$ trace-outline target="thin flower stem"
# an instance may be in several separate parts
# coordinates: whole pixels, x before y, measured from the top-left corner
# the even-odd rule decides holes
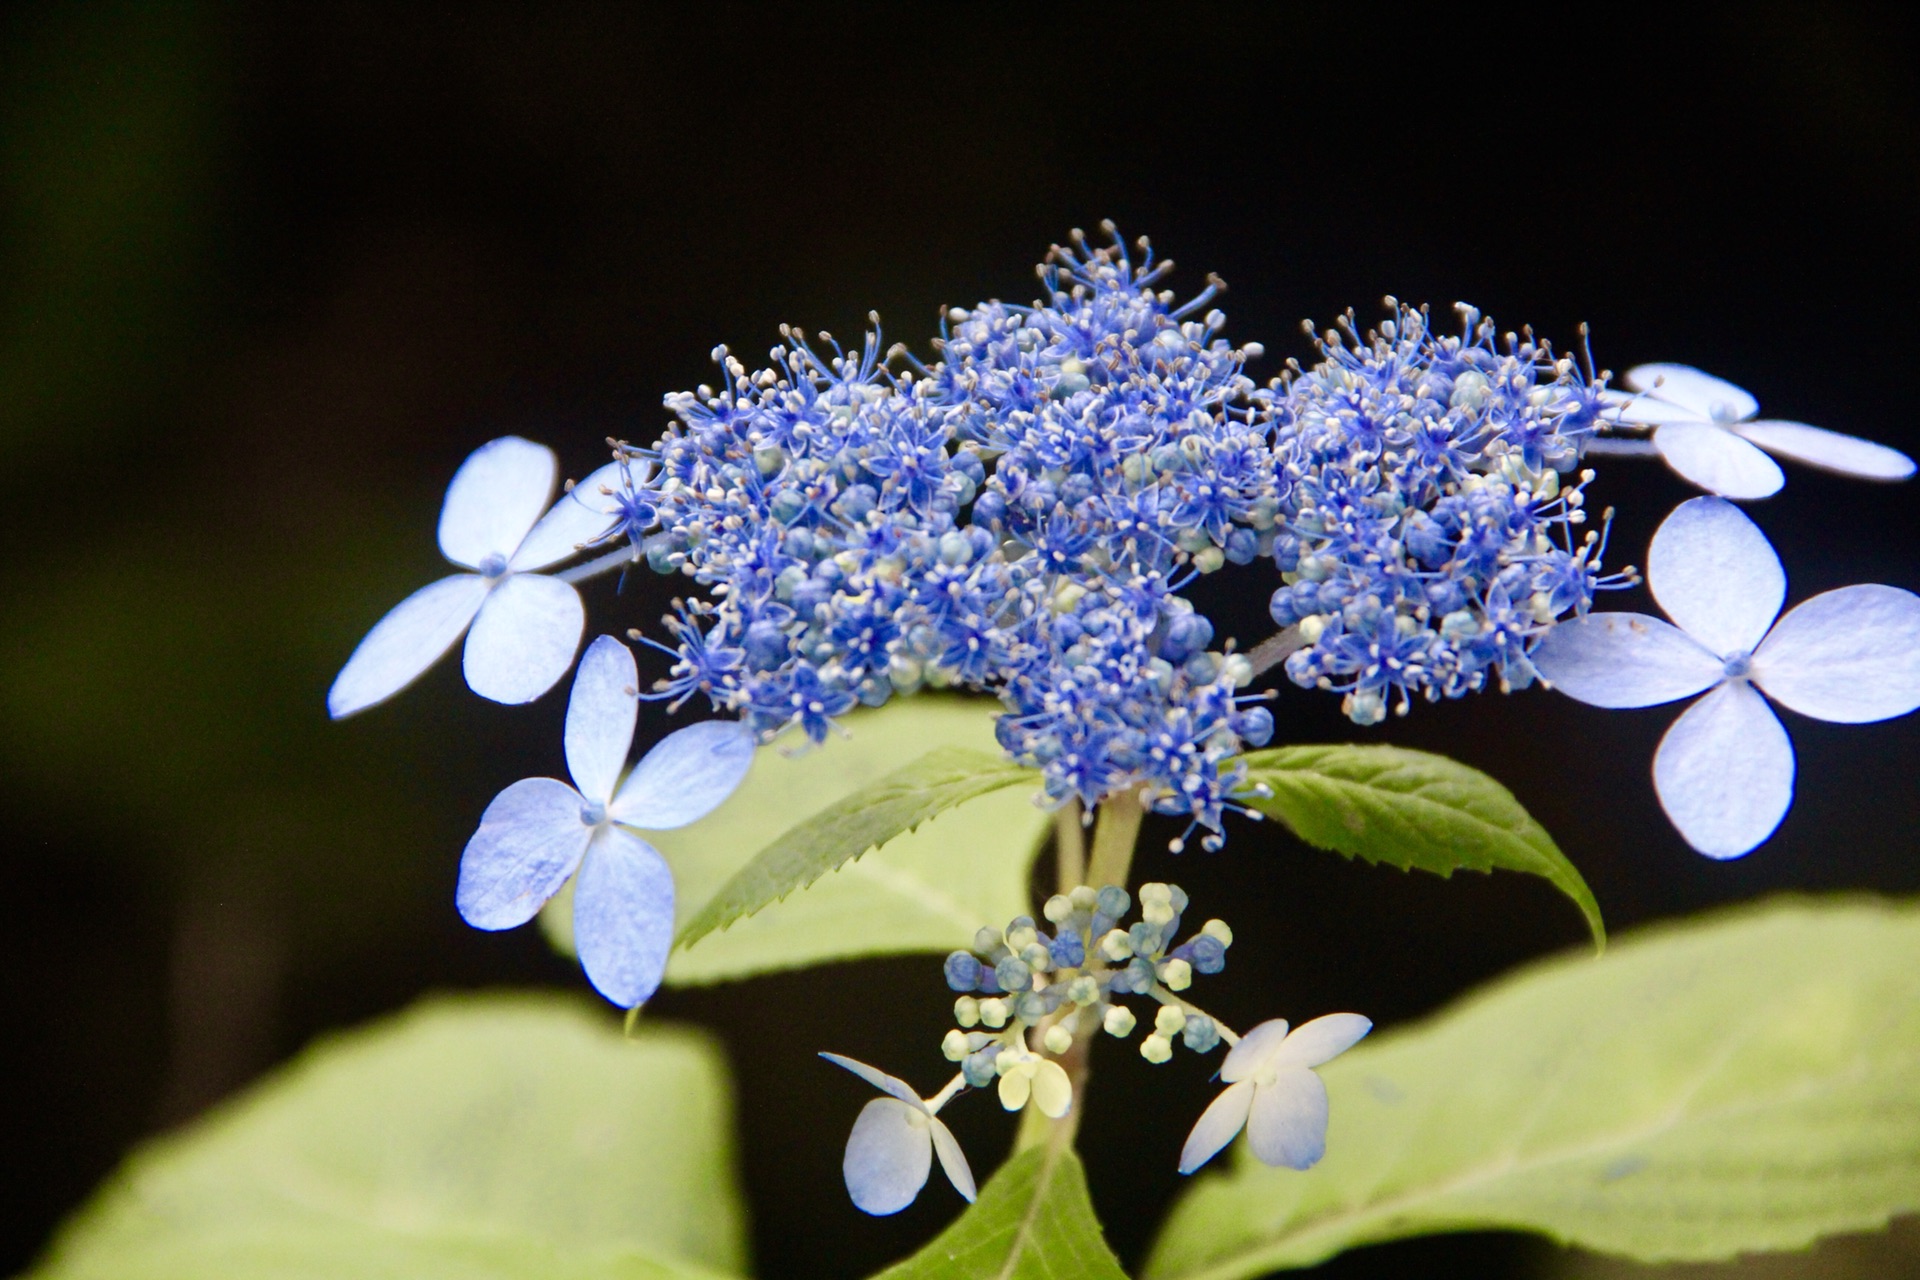
[[[1242,1038],[1230,1029],[1222,1020],[1156,983],[1150,994],[1161,1004],[1180,1008],[1186,1014],[1208,1018],[1212,1022],[1222,1038],[1230,1047],[1238,1044]]]
[[[634,547],[624,546],[604,555],[549,575],[557,580],[569,583],[576,583],[599,576],[635,562],[637,553]]]
[[[1058,891],[1065,894],[1084,883],[1086,875],[1086,851],[1081,807],[1077,799],[1071,799],[1055,813],[1055,833]]]
[[[1100,806],[1086,882],[1096,888],[1111,884],[1124,888],[1128,882],[1131,861],[1144,812],[1137,793],[1127,790],[1108,797]]]
[[[1641,438],[1595,437],[1588,440],[1584,451],[1587,455],[1610,456],[1653,456],[1658,452],[1651,440]]]
[[[1254,676],[1258,676],[1282,662],[1294,652],[1308,646],[1297,624],[1285,628],[1262,641],[1247,654]]]
[[[945,1104],[966,1087],[966,1080],[964,1072],[955,1075],[941,1091],[925,1101],[928,1112],[936,1115]]]

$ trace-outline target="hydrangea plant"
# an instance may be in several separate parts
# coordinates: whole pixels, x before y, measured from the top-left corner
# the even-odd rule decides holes
[[[1245,1132],[1250,1159],[1303,1180],[1340,1141],[1339,1110],[1317,1071],[1371,1031],[1360,1013],[1292,1010],[1238,1033],[1189,998],[1196,978],[1222,971],[1234,932],[1218,917],[1193,927],[1186,892],[1129,876],[1144,816],[1176,819],[1171,848],[1222,856],[1238,824],[1278,817],[1308,842],[1409,868],[1510,868],[1545,876],[1583,907],[1599,940],[1598,909],[1576,870],[1499,784],[1455,762],[1386,745],[1276,745],[1291,687],[1337,696],[1348,719],[1369,730],[1421,702],[1545,688],[1599,707],[1639,707],[1700,695],[1661,743],[1652,780],[1682,839],[1714,859],[1743,856],[1773,833],[1793,794],[1793,750],[1769,703],[1846,724],[1905,715],[1920,705],[1920,598],[1893,586],[1850,586],[1781,612],[1786,580],[1761,528],[1735,505],[1780,489],[1770,453],[1875,481],[1906,479],[1914,463],[1892,449],[1804,424],[1761,421],[1747,392],[1682,364],[1637,365],[1618,389],[1585,350],[1567,353],[1461,305],[1446,319],[1394,300],[1371,329],[1349,313],[1264,384],[1249,371],[1264,349],[1226,339],[1217,279],[1182,299],[1147,241],[1123,242],[1094,245],[1078,232],[1041,265],[1037,300],[946,309],[928,348],[885,345],[877,319],[856,349],[791,328],[758,366],[717,347],[713,382],[665,398],[673,420],[652,442],[613,442],[611,461],[555,499],[553,454],[513,436],[482,446],[456,474],[441,519],[441,549],[466,571],[422,589],[378,623],[341,673],[328,702],[335,717],[357,713],[397,692],[467,633],[467,683],[495,701],[530,701],[559,680],[583,634],[577,580],[638,567],[687,580],[668,617],[613,624],[643,648],[648,675],[613,633],[592,640],[575,676],[563,747],[571,778],[516,782],[488,807],[462,861],[458,909],[481,929],[524,924],[572,878],[573,945],[598,992],[636,1013],[666,972],[677,906],[670,864],[635,832],[692,824],[739,788],[758,754],[834,753],[843,722],[936,690],[971,694],[993,709],[998,755],[943,747],[797,821],[701,904],[680,903],[678,945],[696,947],[735,919],[802,909],[814,880],[938,815],[1016,785],[1053,816],[1056,891],[1003,926],[987,921],[943,962],[954,1024],[938,1047],[952,1075],[933,1095],[821,1045],[823,1056],[881,1091],[853,1120],[842,1169],[853,1203],[872,1215],[903,1210],[927,1182],[934,1156],[985,1232],[1010,1197],[1049,1197],[1034,1149],[1070,1162],[1093,1045],[1132,1041],[1147,1064],[1215,1052],[1223,1086],[1167,1172],[1191,1175]],[[1676,508],[1652,541],[1645,580],[1672,622],[1604,606],[1642,573],[1606,564],[1612,511],[1589,508],[1599,461],[1655,454],[1711,494]],[[974,1091],[1023,1116],[1015,1159],[983,1190],[941,1114]],[[1268,600],[1272,634],[1227,638],[1187,594],[1212,574]],[[626,773],[640,703],[712,717],[668,734]]]

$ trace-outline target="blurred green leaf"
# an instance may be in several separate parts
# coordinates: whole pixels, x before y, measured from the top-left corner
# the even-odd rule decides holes
[[[744,1219],[733,1167],[731,1098],[723,1063],[711,1043],[693,1032],[651,1026],[631,1042],[584,1006],[548,998],[491,996],[440,1000],[328,1041],[205,1119],[136,1153],[61,1232],[35,1280],[222,1280],[390,1277],[394,1280],[673,1277],[738,1273],[744,1266]]]
[[[1106,1243],[1091,1203],[1081,1162],[1070,1148],[1048,1144],[1012,1157],[990,1180],[974,1205],[919,1253],[879,1274],[874,1280],[1125,1280],[1124,1273]]]
[[[699,984],[856,956],[947,951],[967,944],[981,924],[1001,922],[1030,909],[1028,879],[1034,855],[1049,830],[1051,818],[1032,804],[1029,790],[1003,782],[1000,789],[979,795],[792,894],[775,909],[760,912],[673,954],[666,976],[669,984]],[[991,700],[924,695],[846,717],[847,736],[795,754],[762,749],[746,782],[718,812],[684,829],[647,834],[674,868],[683,931],[759,851],[793,828],[795,817],[832,809],[847,797],[887,777],[901,762],[940,747],[982,753],[995,750],[991,720],[999,705]],[[571,898],[565,891],[543,911],[541,922],[558,948],[571,955]]]
[[[1486,774],[1444,756],[1385,745],[1284,746],[1245,755],[1251,781],[1265,785],[1273,794],[1247,802],[1264,814],[1282,821],[1307,843],[1405,870],[1416,867],[1448,878],[1455,869],[1520,871],[1544,877],[1575,903],[1583,913],[1597,947],[1604,946],[1605,934],[1598,904],[1578,871],[1508,790]]]
[[[1355,1245],[1436,1232],[1505,1228],[1538,1232],[1584,1248],[1648,1261],[1724,1259],[1744,1251],[1796,1249],[1830,1233],[1871,1229],[1920,1206],[1920,907],[1796,900],[1638,932],[1601,959],[1559,959],[1534,966],[1419,1027],[1360,1046],[1321,1070],[1332,1104],[1327,1158],[1305,1175],[1241,1160],[1230,1174],[1206,1175],[1178,1204],[1146,1271],[1163,1280],[1228,1280],[1313,1264]]]

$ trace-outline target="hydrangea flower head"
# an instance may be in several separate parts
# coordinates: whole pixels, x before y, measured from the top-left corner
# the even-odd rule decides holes
[[[467,683],[477,694],[505,704],[527,703],[539,697],[567,672],[586,622],[583,605],[574,586],[538,572],[576,553],[583,506],[567,499],[543,520],[557,477],[557,462],[549,449],[512,435],[484,444],[467,458],[451,481],[440,516],[438,540],[444,556],[467,571],[440,579],[406,598],[375,625],[338,675],[327,696],[330,715],[339,719],[386,700],[415,680],[466,634],[463,665]]]
[[[1265,1164],[1304,1170],[1318,1162],[1325,1152],[1329,1105],[1325,1086],[1313,1070],[1349,1048],[1370,1032],[1372,1023],[1360,1015],[1339,1012],[1314,1019],[1290,1032],[1286,1020],[1272,1020],[1254,1027],[1229,1052],[1218,1075],[1228,1086],[1203,1113],[1182,1150],[1179,1171],[1187,1175],[1201,1167],[1245,1128],[1252,1151]]]
[[[1712,858],[1733,858],[1749,852],[1773,832],[1791,804],[1795,767],[1792,745],[1766,698],[1802,714],[1836,723],[1864,723],[1903,715],[1920,706],[1920,596],[1884,585],[1851,586],[1817,595],[1779,617],[1786,590],[1785,573],[1764,535],[1743,513],[1723,499],[1703,496],[1678,506],[1656,533],[1649,555],[1648,586],[1672,622],[1632,612],[1595,613],[1555,629],[1532,654],[1536,666],[1562,693],[1607,708],[1645,707],[1708,692],[1672,725],[1655,755],[1655,788],[1670,820],[1693,847]]]
[[[1674,471],[1702,489],[1736,500],[1768,497],[1783,487],[1784,475],[1768,453],[1855,478],[1894,481],[1912,477],[1916,464],[1902,452],[1863,439],[1798,422],[1756,419],[1760,406],[1750,392],[1685,364],[1655,363],[1635,366],[1623,378],[1637,396],[1608,392],[1607,420],[1653,428],[1652,445]]]
[[[856,1206],[866,1213],[881,1216],[897,1213],[912,1203],[928,1179],[934,1153],[951,1184],[969,1204],[976,1199],[976,1186],[965,1156],[948,1127],[938,1119],[938,1111],[957,1091],[959,1081],[932,1100],[923,1100],[903,1081],[856,1060],[829,1052],[819,1056],[853,1073],[888,1096],[868,1101],[857,1119],[848,1140],[843,1160],[843,1179]]]
[[[614,637],[601,636],[590,646],[576,675],[565,728],[565,753],[575,786],[550,778],[523,779],[498,794],[463,852],[455,901],[462,916],[474,927],[496,931],[525,924],[578,871],[574,900],[574,935],[582,967],[597,990],[620,1007],[635,1008],[657,989],[671,945],[674,913],[674,880],[662,856],[633,829],[664,830],[686,825],[709,813],[734,791],[750,767],[756,743],[750,731],[736,722],[709,720],[669,734],[621,781],[637,719],[637,673],[631,652]]]

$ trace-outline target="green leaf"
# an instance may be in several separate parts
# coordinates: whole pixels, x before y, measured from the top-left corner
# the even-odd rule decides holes
[[[744,1218],[731,1156],[731,1098],[722,1060],[704,1036],[655,1026],[628,1042],[600,1011],[553,998],[491,996],[439,1000],[325,1042],[200,1122],[138,1150],[62,1231],[36,1280],[247,1280],[334,1280],[345,1275],[383,1280],[707,1277],[740,1272],[744,1264]]]
[[[1033,804],[1030,788],[1014,784],[968,801],[788,896],[776,909],[764,910],[673,954],[665,977],[669,985],[695,985],[860,956],[948,951],[968,944],[981,924],[1002,923],[1030,908],[1028,883],[1033,857],[1050,828],[1051,817]],[[646,834],[674,868],[681,930],[764,848],[790,830],[797,818],[823,811],[933,748],[952,747],[983,753],[996,751],[993,700],[922,694],[844,718],[847,735],[803,751],[761,750],[744,785],[716,813],[684,829]],[[563,892],[542,914],[541,922],[557,949],[572,955],[570,894]]]
[[[1179,1202],[1147,1269],[1156,1280],[1233,1280],[1316,1263],[1354,1245],[1435,1232],[1504,1228],[1536,1232],[1591,1250],[1649,1261],[1726,1259],[1739,1252],[1801,1248],[1827,1234],[1883,1227],[1893,1215],[1920,1209],[1920,907],[1859,900],[1789,901],[1635,933],[1603,958],[1560,959],[1533,966],[1421,1026],[1364,1044],[1321,1069],[1332,1102],[1327,1157],[1305,1175],[1242,1160],[1231,1173],[1206,1176]]]
[[[1070,1147],[1047,1144],[1012,1157],[991,1179],[974,1205],[919,1253],[879,1274],[874,1280],[1127,1280],[1105,1242],[1089,1198],[1083,1167]]]
[[[1455,869],[1521,871],[1543,877],[1570,898],[1583,913],[1597,948],[1604,947],[1605,933],[1598,904],[1578,871],[1508,790],[1486,774],[1443,756],[1386,745],[1286,746],[1245,755],[1251,781],[1265,784],[1272,796],[1247,801],[1262,813],[1285,822],[1306,843],[1406,870],[1412,867],[1449,877]]]

